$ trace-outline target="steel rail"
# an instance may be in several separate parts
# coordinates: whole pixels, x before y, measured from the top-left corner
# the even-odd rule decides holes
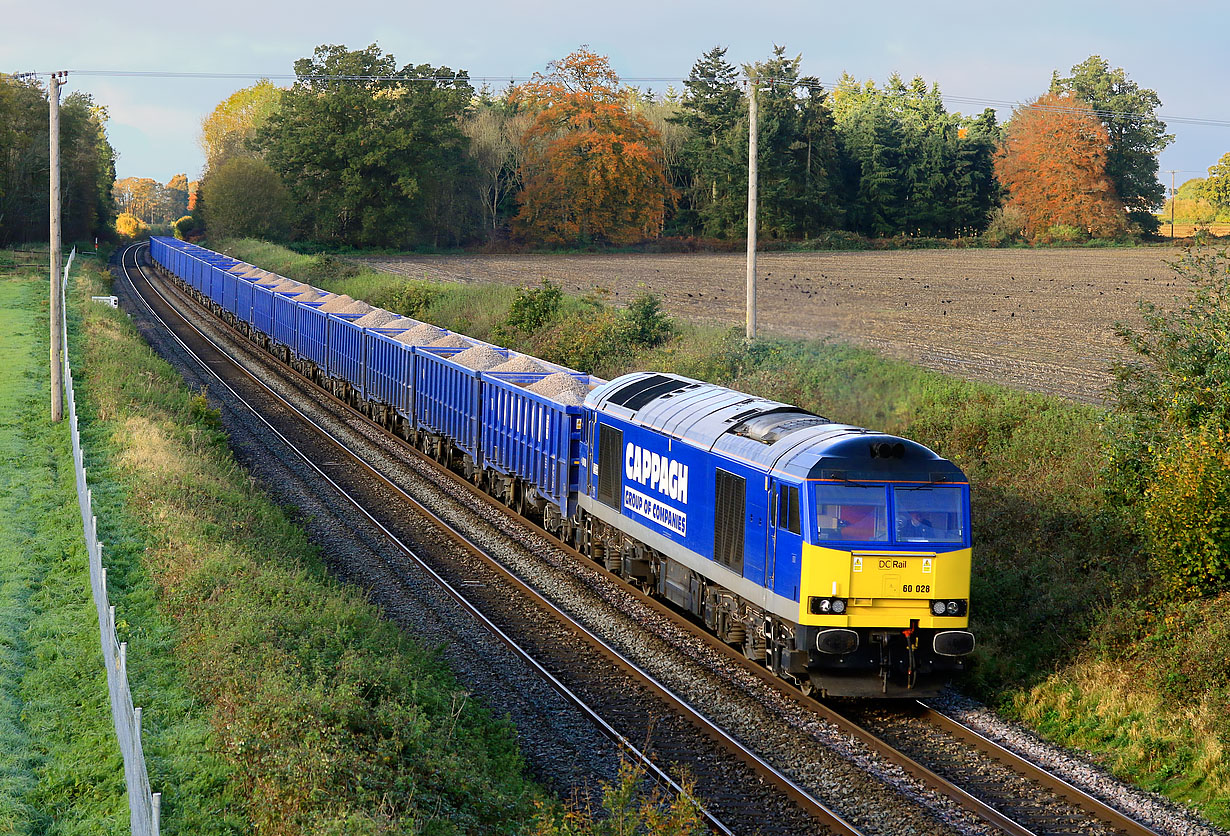
[[[528,585],[460,531],[428,509],[352,451],[345,444],[233,359],[232,365],[338,448],[341,452],[445,532],[453,540],[479,558],[540,607],[586,639],[599,652],[622,669],[633,674],[643,685],[728,751],[775,786],[807,813],[837,833],[858,836],[861,832],[789,778],[755,754],[649,674]],[[591,718],[605,734],[632,754],[660,782],[678,794],[685,794],[683,788],[643,752],[618,732],[488,618],[341,487],[229,385],[175,333],[151,307],[134,282],[133,286],[142,302],[176,342],[268,428],[390,540],[433,577],[445,591],[554,687],[562,696]],[[134,265],[144,281],[174,311],[175,307],[147,276],[134,256]],[[719,819],[701,806],[708,825],[720,833],[732,833]],[[183,323],[230,360],[229,354],[180,314]],[[459,481],[457,476],[415,449],[414,453]],[[508,514],[508,508],[476,491]],[[139,246],[135,244],[125,255]]]
[[[1026,778],[1045,787],[1106,824],[1131,836],[1158,836],[1156,831],[1110,806],[1088,793],[951,717],[928,706],[924,703],[917,702],[921,718],[970,746],[994,758]]]

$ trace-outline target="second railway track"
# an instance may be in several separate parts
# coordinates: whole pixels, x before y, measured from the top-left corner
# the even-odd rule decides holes
[[[1040,800],[1043,812],[1033,818],[985,808],[945,779],[934,780],[888,745],[852,742],[838,719],[794,693],[707,635],[584,561],[542,532],[528,530],[440,468],[275,361],[193,304],[182,291],[167,285],[147,302],[170,319],[180,318],[210,358],[202,361],[218,373],[230,364],[283,400],[278,427],[307,420],[332,438],[332,453],[316,446],[321,471],[338,481],[358,485],[380,478],[422,502],[431,515],[450,519],[452,549],[436,545],[430,550],[438,572],[497,621],[510,620],[510,630],[568,687],[606,706],[600,710],[627,740],[650,741],[663,763],[686,763],[698,782],[697,794],[711,801],[717,817],[736,832],[797,833],[820,831],[879,833],[1150,833],[1123,823],[1107,826],[1056,796]],[[422,524],[408,521],[407,501],[369,486],[358,490],[391,533],[413,540]],[[586,650],[556,615],[550,627],[528,589],[511,594],[514,575],[523,578],[579,627],[582,623],[600,638]],[[729,741],[700,750],[697,718],[682,721],[680,705],[691,703],[722,719],[708,734]],[[133,257],[130,289],[144,297],[154,290],[155,280],[142,274]],[[620,685],[620,677],[633,677],[637,667],[660,684]],[[484,552],[498,552],[501,568],[481,565]],[[985,780],[970,792],[996,804]],[[678,693],[679,704],[664,703],[655,690]],[[1070,819],[1078,829],[1048,829]],[[468,557],[456,545],[470,539]],[[274,401],[268,392],[257,400]]]

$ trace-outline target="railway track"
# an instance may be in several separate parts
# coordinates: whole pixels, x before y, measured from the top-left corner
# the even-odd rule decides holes
[[[597,654],[606,664],[597,666],[590,657],[583,663],[594,669],[618,670],[621,676],[632,681],[661,704],[654,715],[681,717],[694,728],[693,739],[702,742],[690,751],[672,751],[671,740],[664,735],[654,736],[655,758],[604,717],[602,712],[569,686],[517,638],[486,615],[490,602],[479,602],[476,593],[488,585],[470,576],[459,582],[450,579],[400,537],[393,525],[386,525],[338,471],[340,463],[330,459],[325,467],[316,462],[322,458],[264,417],[263,410],[230,384],[222,369],[222,356],[204,356],[200,349],[210,344],[218,354],[225,354],[186,318],[179,318],[202,342],[195,348],[178,336],[179,344],[277,438],[300,456],[304,463],[411,561],[432,577],[443,591],[580,713],[658,783],[676,795],[687,792],[683,784],[658,764],[658,760],[699,762],[697,749],[716,746],[726,758],[750,770],[761,783],[798,808],[805,817],[821,825],[824,832],[853,835],[862,833],[701,714],[679,696],[522,581],[474,539],[425,506],[374,467],[352,453],[344,442],[254,375],[242,370],[249,381],[318,434],[330,446],[333,459],[344,459],[439,530],[457,547],[479,562],[507,588],[514,590],[540,614],[564,626],[568,638],[559,646],[570,647],[576,656]],[[131,267],[126,252],[123,265],[138,294],[150,313],[168,333],[176,334],[165,316],[174,308],[142,271],[133,251]],[[743,818],[762,818],[764,806],[749,807],[747,799],[726,797],[724,806]],[[700,808],[709,827],[719,833],[736,833],[713,809]],[[163,306],[138,288],[142,283],[163,302]],[[583,655],[572,642],[580,637],[589,653]],[[816,828],[793,830],[803,823],[795,820],[789,832],[820,831]],[[748,786],[745,776],[738,784]]]
[[[698,794],[714,801],[713,807],[723,812],[713,815],[711,826],[724,832],[806,832],[798,827],[801,821],[809,822],[815,829],[847,833],[868,832],[996,832],[1016,834],[1043,833],[1126,833],[1135,836],[1153,832],[1103,806],[1092,813],[1064,799],[1075,794],[1069,789],[1030,790],[1025,794],[1038,797],[1033,814],[1008,804],[1002,794],[995,793],[996,778],[969,781],[965,775],[945,775],[927,765],[930,755],[916,751],[913,759],[885,741],[892,735],[862,731],[849,717],[799,695],[779,680],[662,606],[622,585],[621,594],[652,613],[652,619],[668,619],[676,630],[686,631],[685,642],[702,646],[738,671],[734,678],[744,683],[752,677],[762,691],[773,691],[778,702],[768,708],[787,719],[787,730],[793,730],[805,763],[794,757],[792,766],[777,769],[769,761],[783,761],[782,755],[756,753],[767,746],[746,745],[739,740],[749,737],[746,724],[733,732],[719,727],[690,706],[705,702],[683,687],[655,676],[648,668],[654,666],[627,652],[626,642],[601,634],[582,623],[585,619],[568,614],[569,605],[546,600],[549,596],[535,591],[506,560],[493,558],[489,544],[413,498],[404,487],[404,478],[388,477],[388,468],[371,464],[371,458],[387,458],[391,447],[403,458],[416,458],[415,466],[432,474],[442,484],[451,481],[450,494],[466,493],[486,506],[488,515],[506,515],[506,509],[485,495],[473,493],[464,482],[320,391],[310,389],[319,404],[303,410],[263,379],[268,372],[244,371],[251,385],[265,392],[260,397],[282,403],[281,412],[313,427],[333,448],[324,458],[328,467],[312,466],[341,492],[347,491],[346,479],[335,478],[340,470],[354,471],[345,478],[362,482],[380,481],[400,505],[412,507],[441,531],[457,550],[464,550],[469,557],[449,567],[433,569],[458,605],[474,608],[473,617],[488,624],[503,643],[520,647],[516,638],[476,610],[500,606],[498,599],[503,593],[492,594],[492,589],[513,589],[542,620],[544,612],[561,630],[554,641],[568,647],[582,631],[587,651],[603,659],[596,668],[616,671],[659,702],[657,718],[684,716],[693,738],[704,736],[716,741],[720,753],[686,753],[686,747],[671,751],[678,730],[668,729],[662,719],[651,725],[659,761],[714,765],[717,775],[709,781],[698,775]],[[869,812],[865,797],[852,803],[848,796],[800,779],[800,772],[833,764],[819,757],[807,762],[807,751],[836,747],[833,739],[852,734],[883,762],[871,768],[872,783],[891,787],[904,796],[898,806],[922,805],[924,812],[893,813],[882,792],[865,792],[883,807]],[[595,719],[602,712],[592,707],[581,709],[579,691],[611,691],[611,686],[582,688],[564,682],[563,672],[586,666],[595,669],[592,655],[584,661],[560,659],[558,653],[552,662],[526,660],[525,664],[538,668],[557,693],[568,697],[577,709],[587,713],[598,727],[606,726],[605,733],[639,758],[645,755],[641,748],[629,744],[631,732],[618,728],[618,723]],[[742,792],[752,785],[728,773],[729,765],[736,762],[772,789],[771,795],[777,802],[787,798],[799,818],[772,819],[763,806],[764,802],[730,799],[730,782]],[[178,290],[155,291],[154,281],[141,273],[133,252],[125,255],[125,271],[132,271],[132,288],[160,294],[149,299],[151,314],[157,306],[171,320],[190,301]],[[213,372],[226,365],[234,346],[227,350],[213,343],[225,326],[215,320],[203,328],[194,327],[184,315],[180,321],[194,332],[202,350],[218,355],[199,361]],[[606,573],[541,531],[530,534],[531,544],[544,541],[555,551],[584,562],[585,584]],[[398,539],[397,526],[378,523],[376,514],[361,511],[395,541],[408,558],[418,560],[410,546]],[[950,728],[945,732],[968,750],[970,741]],[[941,722],[917,708],[921,721],[932,727]],[[1032,773],[1028,780],[1033,787],[1043,786],[1046,780]],[[257,358],[253,349],[253,364],[262,359],[266,369],[278,365],[265,358]],[[298,377],[283,365],[277,369],[288,378]],[[230,342],[252,345],[232,332]],[[308,384],[300,378],[291,388],[304,390]],[[351,453],[365,447],[375,451],[367,456]],[[497,526],[506,529],[522,525],[506,517],[508,524]],[[993,772],[986,764],[975,769],[979,775]],[[890,777],[899,770],[909,777],[903,781]],[[484,569],[476,573],[473,561],[485,562]],[[979,757],[1007,759],[1007,753]],[[1011,768],[1028,773],[1029,767],[1018,765]],[[817,799],[824,796],[836,811]],[[747,807],[762,809],[748,815]],[[826,728],[819,730],[813,727],[817,721]],[[520,648],[521,652],[533,657],[532,651]],[[1014,792],[1021,793],[1020,784],[1014,784]],[[482,599],[486,593],[486,604],[470,599]],[[842,771],[839,782],[849,774]],[[363,500],[355,499],[356,508]]]

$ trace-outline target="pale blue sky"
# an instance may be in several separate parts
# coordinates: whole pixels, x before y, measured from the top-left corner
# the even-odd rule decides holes
[[[952,111],[979,112],[988,100],[1007,118],[1013,105],[1046,92],[1052,70],[1064,71],[1096,53],[1162,97],[1162,115],[1177,139],[1161,156],[1162,181],[1169,185],[1169,169],[1180,169],[1176,183],[1200,175],[1230,148],[1230,88],[1225,83],[1224,39],[1230,30],[1230,6],[1221,3],[1057,2],[1046,0],[1008,5],[983,2],[778,2],[756,6],[724,1],[591,3],[530,0],[521,3],[352,1],[322,4],[225,0],[202,3],[61,0],[50,15],[42,4],[0,0],[0,71],[156,71],[251,74],[251,79],[189,79],[71,76],[66,91],[86,90],[110,109],[109,135],[119,154],[118,176],[150,176],[164,182],[179,171],[195,180],[204,162],[197,140],[201,120],[223,98],[264,74],[290,74],[293,62],[324,42],[359,48],[375,42],[401,64],[424,63],[468,70],[474,77],[524,78],[584,43],[608,57],[621,77],[684,78],[699,55],[716,45],[728,46],[728,59],[736,65],[765,58],[776,42],[803,56],[803,70],[830,85],[843,71],[882,82],[893,71],[939,83]],[[1184,124],[1180,119],[1221,121],[1222,125]]]

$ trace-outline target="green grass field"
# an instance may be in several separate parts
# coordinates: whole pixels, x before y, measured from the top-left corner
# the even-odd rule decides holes
[[[95,611],[90,597],[87,562],[77,503],[68,426],[51,424],[48,378],[47,287],[45,263],[22,264],[18,259],[0,282],[0,440],[0,684],[0,831],[19,834],[52,833],[124,833],[128,823],[122,764],[112,728]]]

